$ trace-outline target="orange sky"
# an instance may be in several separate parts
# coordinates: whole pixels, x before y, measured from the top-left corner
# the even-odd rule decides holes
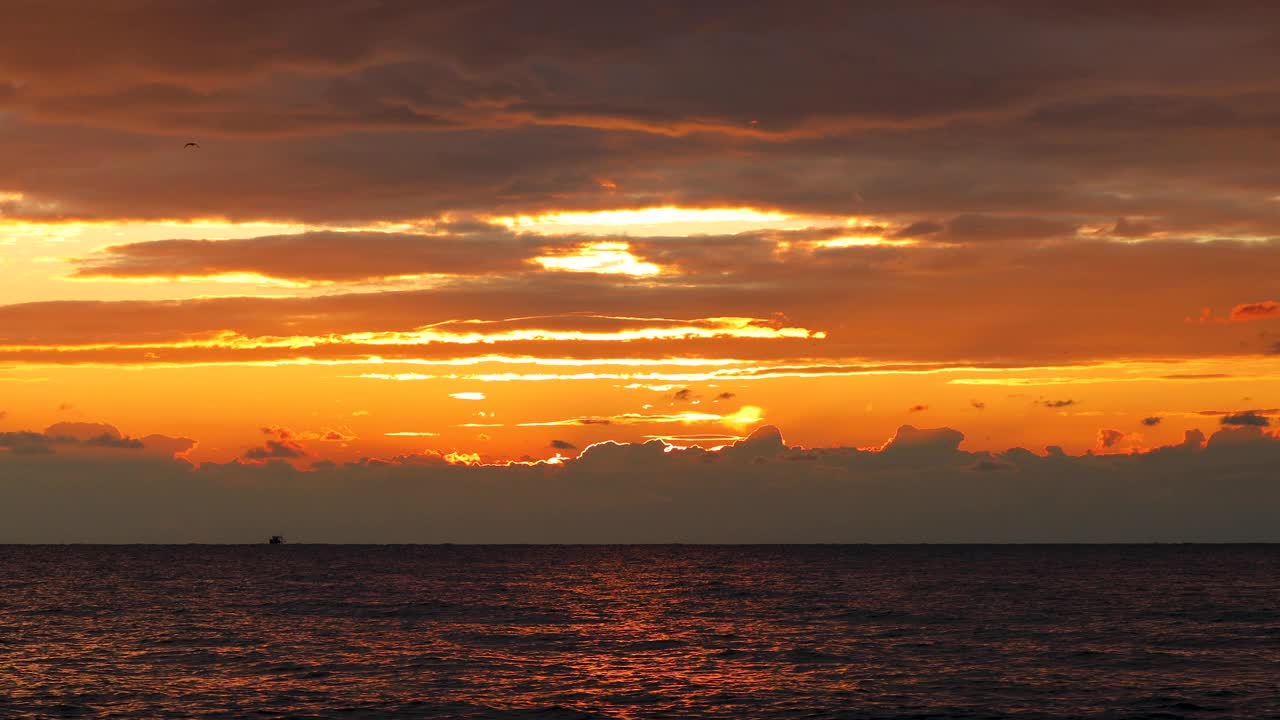
[[[773,424],[800,447],[879,448],[904,425],[961,430],[963,451],[1131,453],[1183,443],[1186,432],[1255,427],[1266,438],[1280,412],[1280,178],[1274,171],[1280,71],[1267,17],[1114,13],[1094,18],[994,6],[968,11],[977,37],[955,40],[956,11],[827,6],[813,15],[684,7],[651,17],[633,8],[578,8],[574,33],[558,32],[538,13],[499,4],[450,13],[411,5],[373,14],[335,5],[300,26],[269,8],[121,7],[59,15],[56,5],[21,5],[0,36],[0,433],[40,432],[59,423],[108,423],[124,438],[188,438],[187,461],[312,464],[430,453],[476,462],[569,458],[603,440],[719,447]],[[20,30],[56,20],[65,30],[55,48]]]

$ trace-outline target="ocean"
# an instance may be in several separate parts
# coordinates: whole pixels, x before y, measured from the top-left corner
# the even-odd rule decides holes
[[[1025,546],[259,546],[0,546],[0,718],[769,718],[1280,718],[1280,545]]]

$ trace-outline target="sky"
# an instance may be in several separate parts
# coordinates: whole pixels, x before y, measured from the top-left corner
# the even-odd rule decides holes
[[[310,541],[845,541],[1280,540],[1274,470],[1280,457],[1280,12],[1269,4],[1129,3],[563,2],[81,3],[9,2],[0,49],[0,541],[251,542],[281,532]]]

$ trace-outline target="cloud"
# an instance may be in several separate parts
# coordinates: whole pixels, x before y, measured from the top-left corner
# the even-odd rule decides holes
[[[1204,242],[1157,240],[1129,246],[1103,242],[1057,243],[1017,250],[989,247],[848,248],[779,253],[771,243],[765,260],[746,262],[732,246],[713,259],[729,276],[662,278],[641,284],[568,272],[447,280],[432,289],[330,293],[286,298],[228,297],[143,301],[45,302],[0,306],[0,361],[15,363],[179,364],[201,362],[253,362],[295,358],[409,357],[419,359],[457,357],[488,349],[490,339],[507,355],[601,356],[609,344],[626,342],[629,355],[653,358],[683,354],[746,358],[828,360],[1037,363],[1147,357],[1198,357],[1268,351],[1275,339],[1258,337],[1247,323],[1183,323],[1203,305],[1230,307],[1241,286],[1271,282],[1264,269],[1280,262],[1280,242]],[[920,284],[923,278],[967,321],[947,322],[923,296]],[[1222,269],[1199,285],[1193,304],[1175,288],[1206,265]],[[1117,315],[1085,288],[1100,288],[1127,312]],[[783,330],[760,325],[781,308],[791,320]],[[855,326],[875,329],[874,338],[847,330]],[[1151,280],[1140,286],[1126,280],[1136,272]],[[1036,320],[1053,308],[1053,327]],[[1011,305],[1008,298],[1032,296],[1036,301]],[[744,318],[739,325],[713,320],[719,317]],[[983,308],[1004,307],[998,317]],[[764,297],[752,287],[771,288]]]
[[[103,447],[129,449],[141,449],[145,446],[142,441],[137,439],[132,438],[114,437],[107,434],[103,434],[98,436],[82,441],[82,445],[94,447]]]
[[[115,426],[106,423],[62,422],[49,426],[42,432],[26,431],[0,432],[0,449],[6,449],[15,454],[39,454],[46,455],[62,452],[78,455],[91,454],[98,450],[120,450],[137,451],[148,456],[178,457],[195,446],[195,441],[185,438],[177,438],[154,434],[141,438],[123,436]]]
[[[122,437],[118,429],[111,425],[104,423],[76,422],[58,422],[46,428],[45,434],[50,436],[67,437],[83,443],[96,438],[108,438],[117,439]]]
[[[1280,304],[1275,301],[1265,301],[1238,305],[1232,308],[1230,315],[1231,321],[1246,321],[1264,319],[1280,316]]]
[[[978,410],[982,410],[986,408],[986,403],[982,401],[976,400],[970,400],[970,406]]]
[[[890,217],[890,232],[932,243],[1053,241],[1076,231],[1123,238],[1141,223],[1198,238],[1250,233],[1276,221],[1265,155],[1252,152],[1276,115],[1278,62],[1265,42],[1278,12],[1262,3],[1224,17],[1183,10],[1156,23],[1138,13],[1032,11],[1001,3],[968,10],[946,6],[827,4],[801,15],[767,3],[733,15],[699,3],[656,16],[639,9],[573,7],[574,34],[564,33],[566,12],[536,11],[518,2],[495,2],[460,13],[427,4],[367,13],[343,5],[296,21],[300,8],[166,7],[130,2],[93,12],[62,3],[24,5],[0,31],[0,93],[7,117],[0,155],[11,160],[0,174],[5,216],[283,219],[307,223],[413,222],[450,213],[529,214],[639,206],[730,204],[805,213]],[[19,30],[52,24],[82,53],[70,58]],[[205,141],[200,153],[180,153],[180,141],[195,134]],[[353,270],[382,260],[354,257]]]
[[[1069,236],[1075,232],[1077,226],[1073,223],[1036,217],[1014,217],[972,214],[965,214],[954,218],[947,223],[946,230],[931,237],[939,241],[957,243],[1017,240],[1039,240],[1047,238]]]
[[[1155,224],[1138,220],[1131,220],[1122,217],[1117,220],[1110,233],[1118,237],[1131,238],[1137,238],[1148,237],[1157,231]]]
[[[1280,441],[1255,427],[1223,428],[1207,441],[1194,430],[1179,444],[1131,454],[1069,456],[1059,451],[1041,455],[1017,448],[1000,453],[962,451],[963,434],[953,429],[901,427],[882,450],[788,447],[777,428],[765,426],[720,451],[671,446],[659,440],[642,443],[598,443],[560,464],[483,465],[473,456],[433,453],[339,464],[318,459],[305,471],[281,461],[192,465],[166,458],[116,450],[111,454],[85,455],[0,452],[0,542],[254,542],[274,532],[313,542],[1005,542],[1280,541],[1269,509],[1280,503],[1274,468],[1280,460]]]
[[[1115,447],[1120,441],[1124,440],[1127,436],[1124,432],[1113,429],[1099,429],[1097,436],[1097,447],[1104,449],[1109,449]]]
[[[691,388],[681,388],[673,394],[672,399],[677,402],[687,402],[693,400],[693,394]]]
[[[713,402],[730,400],[737,396],[735,393],[727,391],[718,393],[713,399]]]
[[[908,408],[908,413],[913,413],[927,411],[930,406],[922,404],[917,404]]]
[[[554,439],[550,442],[549,447],[559,450],[576,450],[577,446],[567,441],[556,439]]]
[[[930,221],[917,221],[898,229],[892,233],[892,237],[897,238],[916,238],[930,235],[942,232],[946,229],[944,225]]]
[[[250,460],[296,459],[307,456],[305,449],[299,443],[286,439],[279,440],[267,440],[263,446],[251,448],[244,453],[243,458]]]
[[[1141,422],[1144,426],[1153,427],[1158,425],[1162,422],[1162,418],[1158,416],[1149,416],[1144,418],[1143,418]]]
[[[881,451],[895,456],[914,457],[946,456],[956,452],[964,437],[963,433],[950,428],[919,429],[911,425],[904,425],[899,427],[895,435],[882,446]]]
[[[546,242],[535,238],[521,239],[500,226],[482,226],[461,234],[317,231],[229,240],[162,240],[111,246],[90,257],[78,260],[74,278],[188,278],[246,274],[299,282],[359,282],[417,275],[476,275],[518,272],[532,269],[528,262]]]
[[[1062,408],[1071,406],[1077,403],[1074,399],[1064,399],[1060,400],[1039,400],[1035,403],[1047,408]]]
[[[1270,419],[1253,410],[1224,415],[1220,418],[1220,422],[1223,426],[1256,427],[1266,427],[1270,425]]]

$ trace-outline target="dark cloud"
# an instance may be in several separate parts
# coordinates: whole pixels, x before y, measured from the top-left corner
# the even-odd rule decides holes
[[[937,241],[962,243],[973,242],[1019,240],[1039,240],[1048,238],[1069,236],[1075,232],[1077,226],[1073,223],[1034,217],[1011,217],[969,214],[955,217],[947,223],[945,232],[934,236]]]
[[[1150,416],[1142,419],[1141,423],[1145,426],[1152,427],[1159,425],[1162,421],[1162,418],[1158,416]]]
[[[46,428],[45,434],[49,436],[66,437],[81,442],[88,442],[92,440],[105,438],[110,439],[119,439],[123,436],[116,427],[105,423],[79,422],[58,422]]]
[[[1111,234],[1118,237],[1129,238],[1137,238],[1148,237],[1157,231],[1155,227],[1152,223],[1126,219],[1128,218],[1119,218],[1112,229]]]
[[[306,451],[299,443],[285,439],[279,440],[267,440],[263,446],[251,448],[244,453],[243,458],[251,460],[296,459],[307,455]]]
[[[978,410],[982,410],[986,408],[986,403],[982,401],[976,400],[970,400],[970,406]]]
[[[694,398],[692,390],[689,388],[681,388],[673,394],[672,399],[677,402],[686,402],[690,401]]]
[[[931,221],[916,221],[893,232],[891,236],[895,238],[917,238],[934,234],[941,232],[946,229],[944,225]]]
[[[439,235],[371,232],[314,232],[233,240],[163,240],[108,247],[98,255],[79,261],[75,277],[202,277],[241,273],[249,273],[293,281],[366,281],[418,274],[474,275],[528,270],[530,260],[544,240],[517,237],[499,226],[468,234]]]
[[[881,452],[897,457],[940,457],[956,452],[964,437],[963,433],[950,428],[920,429],[910,425],[903,425],[883,447]]]
[[[1270,425],[1270,419],[1256,411],[1246,411],[1244,412],[1236,413],[1225,415],[1220,418],[1220,422],[1223,426],[1254,427],[1266,427]]]
[[[435,453],[341,464],[320,460],[307,472],[283,462],[190,465],[165,458],[132,453],[93,456],[0,452],[0,542],[246,542],[276,531],[313,542],[993,542],[1280,541],[1270,509],[1280,502],[1274,469],[1280,460],[1280,441],[1255,427],[1223,428],[1207,441],[1195,430],[1180,444],[1132,454],[1069,456],[1059,450],[1042,456],[1017,447],[1001,453],[964,452],[958,430],[903,426],[880,452],[845,447],[790,448],[776,428],[764,427],[722,451],[672,448],[661,442],[596,444],[561,465],[460,466]]]
[[[129,449],[141,449],[145,446],[142,441],[134,438],[115,437],[104,433],[104,434],[84,440],[82,445],[94,447],[103,447]]]
[[[1125,433],[1121,431],[1113,429],[1100,429],[1097,434],[1097,445],[1101,448],[1108,449],[1113,447],[1126,437]]]
[[[908,408],[908,413],[913,413],[927,411],[930,406],[922,404],[917,404]]]
[[[1075,399],[1062,399],[1060,400],[1039,400],[1035,403],[1047,408],[1062,408],[1071,406],[1076,404]]]
[[[51,425],[42,432],[24,431],[0,432],[0,447],[19,454],[52,454],[56,452],[55,448],[75,454],[81,454],[95,450],[137,450],[153,456],[174,457],[194,447],[195,442],[185,438],[176,438],[160,435],[150,435],[141,439],[124,436],[116,427],[105,423],[70,423],[64,422]]]
[[[666,9],[568,2],[533,7],[513,0],[459,8],[435,4],[343,5],[319,10],[291,2],[165,6],[128,0],[90,9],[82,3],[24,3],[10,9],[0,33],[0,105],[5,111],[0,187],[30,195],[5,207],[9,215],[284,218],[337,221],[416,218],[466,210],[528,212],[557,207],[724,203],[900,218],[905,237],[934,237],[927,223],[946,224],[952,242],[1047,238],[1085,225],[1121,236],[1143,222],[1162,229],[1213,226],[1217,237],[1274,222],[1275,171],[1266,162],[1280,105],[1280,63],[1270,45],[1280,11],[1262,3],[1217,15],[1183,12],[1154,16],[1089,7],[1065,17],[1002,2],[962,8],[941,4],[806,3],[803,13],[776,1],[729,9],[720,3],[692,3]],[[24,29],[59,27],[58,43]],[[179,152],[192,135],[203,140],[200,153]]]
[[[42,433],[37,433],[29,431],[17,431],[15,432],[0,432],[0,448],[7,448],[15,452],[52,452],[51,445],[59,444],[74,443],[76,439],[60,436],[52,436]],[[34,448],[42,448],[38,451]]]
[[[733,399],[736,395],[734,392],[725,391],[717,394],[713,400],[713,401],[721,401]]]
[[[550,442],[549,447],[558,450],[574,450],[578,449],[577,446],[567,441],[556,439],[554,439]]]

